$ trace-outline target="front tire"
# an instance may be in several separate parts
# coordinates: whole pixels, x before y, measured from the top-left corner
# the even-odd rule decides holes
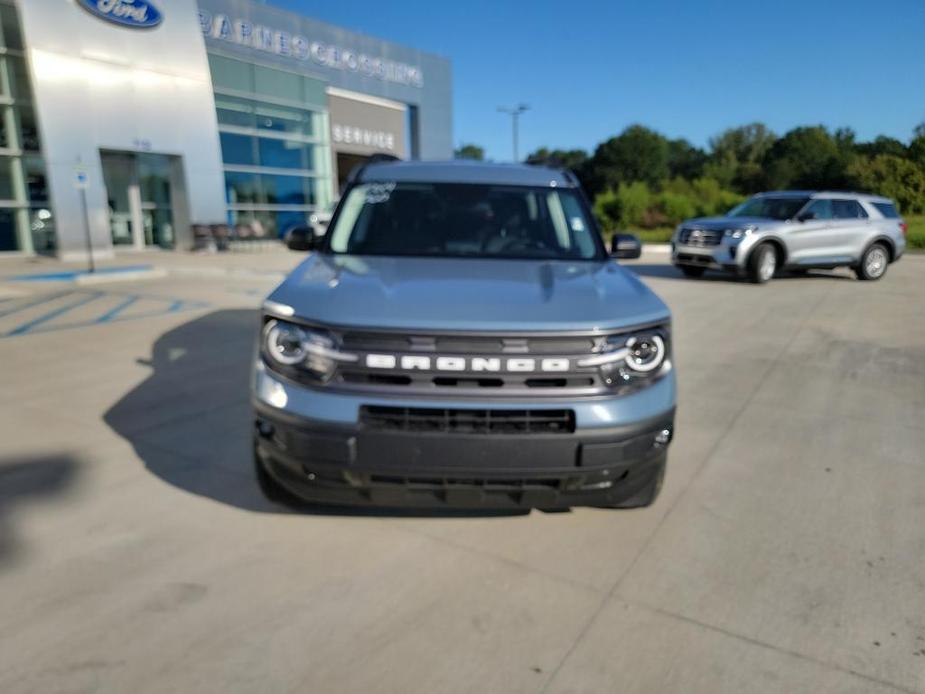
[[[757,284],[763,284],[772,279],[777,269],[778,262],[776,249],[768,243],[764,243],[755,248],[748,260],[747,270],[747,274],[750,281]]]
[[[698,278],[702,277],[705,271],[705,268],[696,266],[680,265],[675,266],[680,270],[685,277],[692,278]]]
[[[874,243],[863,254],[858,264],[854,269],[858,279],[864,281],[875,281],[881,279],[886,273],[889,262],[889,251],[882,243]]]
[[[257,448],[256,438],[253,445],[253,461],[255,474],[259,488],[265,498],[271,502],[294,510],[303,504],[303,502],[277,482],[266,469],[260,458]]]

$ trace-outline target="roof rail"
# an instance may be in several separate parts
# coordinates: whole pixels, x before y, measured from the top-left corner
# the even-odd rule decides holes
[[[400,158],[394,155],[385,153],[375,153],[367,158],[367,160],[356,166],[351,170],[347,178],[347,183],[352,184],[360,176],[367,166],[378,163],[400,161]]]

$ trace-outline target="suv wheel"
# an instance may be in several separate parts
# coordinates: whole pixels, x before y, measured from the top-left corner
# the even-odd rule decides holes
[[[685,277],[692,278],[698,278],[702,276],[705,271],[705,267],[682,265],[675,266],[680,270]]]
[[[287,507],[291,509],[296,509],[301,504],[300,500],[277,482],[265,468],[257,451],[256,440],[253,446],[253,458],[255,473],[260,490],[266,499],[271,502]]]
[[[777,253],[775,248],[767,243],[758,246],[752,253],[748,261],[747,270],[748,279],[754,283],[762,284],[768,282],[774,275],[777,269]]]
[[[863,280],[872,281],[880,279],[886,272],[889,262],[889,253],[886,247],[880,243],[875,243],[868,248],[862,256],[859,263],[855,268],[855,272],[859,280]]]

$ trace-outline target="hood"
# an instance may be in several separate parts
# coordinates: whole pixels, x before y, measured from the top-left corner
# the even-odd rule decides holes
[[[761,229],[766,229],[789,223],[785,221],[758,217],[740,217],[718,216],[716,217],[706,217],[687,220],[682,223],[681,227],[697,228],[709,230],[722,230],[749,226]]]
[[[670,313],[664,303],[630,272],[611,261],[588,262],[348,256],[314,254],[296,268],[267,299],[293,308],[296,316],[306,320],[336,326],[422,330],[527,331],[596,330],[620,328],[667,319]]]

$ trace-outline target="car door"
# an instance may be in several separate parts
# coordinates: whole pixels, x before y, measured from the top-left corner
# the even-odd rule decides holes
[[[811,201],[801,212],[788,230],[786,236],[788,263],[793,264],[811,264],[831,253],[834,239],[832,226],[833,218],[832,200],[820,198]]]
[[[835,199],[832,201],[833,207],[833,225],[837,227],[837,233],[838,254],[848,259],[854,259],[859,258],[864,249],[871,230],[871,223],[867,213],[857,200],[849,199]]]

